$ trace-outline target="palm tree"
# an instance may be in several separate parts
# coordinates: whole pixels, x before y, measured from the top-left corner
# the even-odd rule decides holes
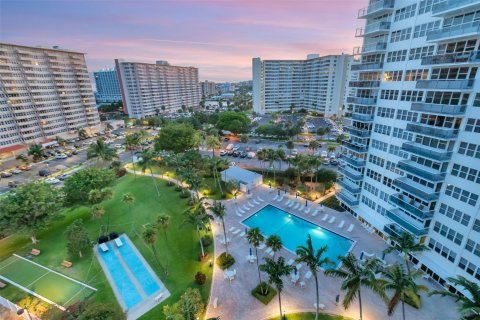
[[[462,294],[457,293],[453,293],[449,291],[445,290],[435,290],[429,293],[429,295],[434,295],[449,296],[455,298],[456,302],[460,301],[459,312],[463,320],[480,320],[480,286],[478,283],[470,281],[464,277],[459,274],[456,278],[450,277],[447,278],[448,281],[453,284],[457,287],[462,287],[471,295],[471,299]]]
[[[125,139],[125,143],[127,150],[130,150],[132,160],[132,164],[135,180],[136,178],[135,168],[134,157],[134,149],[136,149],[140,143],[140,138],[138,134],[136,133],[132,133],[134,134],[130,134],[126,135]]]
[[[78,137],[82,138],[86,138],[88,135],[86,130],[84,129],[78,129],[77,131]]]
[[[160,197],[160,195],[158,187],[153,172],[152,167],[155,161],[154,158],[155,158],[155,154],[150,150],[149,149],[145,149],[140,152],[140,158],[138,162],[140,166],[143,173],[145,173],[147,169],[150,170],[150,174],[155,187],[156,192],[158,197]]]
[[[157,230],[153,226],[149,225],[143,230],[142,237],[144,242],[151,247],[152,250],[156,261],[159,266],[162,270],[164,270],[159,260],[157,251],[155,245],[155,244],[157,240]]]
[[[32,156],[34,161],[37,161],[43,158],[44,157],[44,153],[41,145],[37,144],[33,144],[29,146],[29,148],[27,154]]]
[[[175,304],[171,306],[169,305],[165,305],[163,308],[163,313],[165,317],[166,320],[185,320],[184,316],[182,314],[178,313],[178,308],[177,304]]]
[[[361,288],[363,286],[371,289],[385,299],[385,295],[376,278],[375,277],[375,273],[380,270],[379,261],[376,259],[367,259],[363,262],[359,261],[352,253],[348,253],[347,256],[339,257],[341,264],[341,269],[329,269],[324,272],[328,276],[344,279],[340,288],[347,292],[342,303],[344,308],[348,309],[351,304],[358,298],[359,306],[360,320],[363,319]]]
[[[20,154],[16,156],[16,160],[18,160],[27,165],[28,165],[29,161],[29,160],[24,154]]]
[[[115,150],[107,145],[103,140],[99,139],[95,142],[96,143],[91,144],[87,150],[87,159],[97,159],[97,161],[102,162],[108,162],[113,160],[113,158],[118,158],[118,156]]]
[[[315,169],[315,178],[316,184],[318,181],[318,172],[320,167],[323,163],[323,159],[320,157],[313,157],[311,160],[312,165]]]
[[[274,181],[276,181],[276,173],[274,163],[278,158],[277,153],[272,149],[267,149],[266,151],[265,158],[269,163],[269,167],[273,168]]]
[[[170,224],[170,216],[167,214],[162,214],[158,216],[157,217],[156,225],[159,230],[162,230],[164,235],[166,247],[167,248],[166,252],[167,254],[166,265],[164,270],[166,275],[168,275],[169,259],[168,261],[169,251],[169,246],[167,234],[167,230]]]
[[[59,143],[57,144],[63,147],[65,147],[67,143],[66,140],[59,136],[56,136],[55,138],[57,143]]]
[[[180,175],[185,182],[189,185],[190,190],[192,190],[191,195],[193,200],[195,196],[198,198],[198,190],[200,187],[202,182],[200,176],[198,175],[196,170],[195,170],[190,166],[183,168],[180,173]]]
[[[289,151],[290,156],[293,148],[294,149],[295,146],[293,141],[292,140],[288,140],[286,143],[286,147]]]
[[[130,214],[132,219],[132,225],[134,222],[134,217],[132,213],[132,205],[135,201],[135,199],[132,193],[128,192],[122,195],[121,202],[127,205],[128,205]]]
[[[258,227],[248,229],[247,236],[248,243],[255,247],[256,260],[258,275],[259,281],[260,286],[262,283],[259,265],[258,248],[260,245],[260,243],[264,241],[264,237]]]
[[[266,246],[272,249],[273,253],[273,259],[275,259],[275,253],[282,249],[283,244],[281,238],[277,235],[273,234],[269,236],[268,236],[266,240],[265,241]]]
[[[186,217],[183,224],[188,223],[196,227],[198,237],[201,249],[202,257],[205,257],[205,254],[203,245],[200,232],[200,229],[203,229],[208,222],[211,217],[206,211],[202,201],[202,199],[197,200],[195,204],[184,212],[184,214]]]
[[[280,256],[277,261],[270,258],[265,258],[265,264],[260,266],[260,270],[264,271],[268,276],[268,282],[273,285],[274,285],[276,289],[278,294],[280,315],[280,319],[283,319],[282,310],[281,297],[281,293],[283,289],[283,282],[282,277],[288,275],[292,272],[294,267],[286,264],[284,258]]]
[[[221,143],[219,137],[214,135],[208,135],[206,141],[207,148],[212,149],[212,157],[216,156],[215,155],[215,149],[220,148],[222,144]]]
[[[95,219],[100,218],[105,213],[105,209],[100,204],[96,204],[92,206],[91,213],[92,218]]]
[[[320,143],[315,140],[313,140],[309,142],[308,148],[312,150],[312,154],[313,154],[315,150],[319,147]]]
[[[319,310],[319,294],[318,273],[318,269],[319,269],[326,265],[334,265],[333,261],[326,257],[324,257],[325,253],[329,248],[326,246],[321,246],[316,252],[313,246],[310,233],[308,234],[306,244],[306,246],[298,246],[296,250],[297,257],[296,262],[301,263],[305,263],[309,268],[315,280],[316,292],[316,315],[315,319],[318,320]]]
[[[221,179],[218,169],[222,167],[223,161],[224,160],[219,157],[214,157],[210,158],[210,163],[212,170],[213,176],[216,183],[217,183],[221,194],[223,194],[223,192],[221,184]]]
[[[336,149],[336,147],[335,146],[330,144],[330,145],[327,146],[327,151],[330,153],[334,152]]]
[[[225,221],[224,221],[226,214],[226,209],[225,207],[222,203],[214,201],[213,206],[209,209],[211,209],[213,215],[221,220],[224,235],[225,243],[225,251],[228,256],[227,232],[226,234]]]
[[[276,157],[279,162],[279,170],[282,170],[282,161],[284,161],[286,159],[286,155],[284,149],[282,147],[278,147],[276,151]]]
[[[390,267],[389,267],[382,271],[383,279],[379,279],[380,286],[386,291],[393,291],[393,296],[389,299],[386,300],[387,304],[387,312],[389,316],[391,316],[399,302],[401,302],[402,308],[403,320],[405,320],[405,301],[407,300],[411,301],[415,304],[420,304],[420,298],[417,292],[422,291],[428,292],[428,288],[422,285],[416,284],[415,279],[422,275],[418,270],[410,273],[406,272],[400,264],[396,264]]]
[[[406,267],[409,275],[411,271],[408,262],[410,254],[424,252],[430,249],[426,246],[420,243],[416,243],[414,238],[411,234],[407,232],[403,232],[399,237],[392,235],[390,239],[396,243],[396,246],[387,248],[383,251],[386,253],[390,253],[396,250],[402,253],[404,258]]]

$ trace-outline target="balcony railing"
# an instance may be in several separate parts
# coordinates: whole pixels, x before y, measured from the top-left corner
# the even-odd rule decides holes
[[[450,40],[458,38],[462,38],[471,36],[475,36],[480,34],[480,21],[476,21],[468,23],[446,27],[428,32],[427,37],[427,41],[431,41]]]
[[[353,126],[347,126],[343,128],[346,129],[350,134],[355,136],[364,138],[366,137],[370,137],[371,133],[371,130],[363,129],[358,128]]]
[[[338,180],[337,183],[338,185],[347,190],[351,193],[353,194],[357,194],[361,192],[361,188],[357,185],[352,184],[347,182],[343,180]]]
[[[372,114],[353,113],[352,113],[351,119],[359,121],[368,122],[369,122],[373,121],[374,115]]]
[[[372,106],[376,105],[377,99],[378,98],[374,98],[356,97],[347,97],[347,103],[351,103],[355,104]]]
[[[352,71],[379,70],[383,69],[383,62],[376,62],[374,63],[362,63],[354,64],[350,67]]]
[[[406,221],[399,216],[403,213],[397,209],[393,209],[388,211],[387,212],[387,217],[396,223],[402,228],[416,236],[420,236],[425,235],[428,233],[428,229],[419,226]]]
[[[458,134],[458,129],[429,126],[429,125],[418,123],[408,123],[405,130],[412,132],[425,135],[436,137],[444,139],[456,139]]]
[[[394,180],[394,184],[398,187],[411,194],[426,201],[433,201],[438,199],[439,194],[433,190],[427,187],[414,182],[406,177],[402,177]]]
[[[342,144],[344,147],[358,153],[365,153],[368,151],[368,147],[367,145],[349,141],[343,141]]]
[[[402,146],[402,150],[427,158],[438,161],[448,161],[452,155],[452,151],[434,149],[415,142],[405,142]]]
[[[367,7],[359,10],[358,14],[358,18],[362,18],[364,19],[387,12],[392,11],[394,6],[394,1],[392,0],[381,0],[371,4]]]
[[[398,167],[403,170],[410,173],[433,182],[437,182],[442,181],[445,179],[445,173],[437,172],[429,171],[431,170],[422,169],[422,167],[415,162],[410,160],[402,160],[398,162]]]
[[[476,8],[480,7],[480,2],[477,0],[449,0],[445,1],[442,1],[438,3],[433,5],[432,9],[432,13],[434,16],[438,16],[442,15],[447,14],[451,15],[461,11],[466,12],[470,11]]]
[[[466,110],[466,105],[449,105],[437,104],[421,102],[416,102],[411,104],[411,110],[414,111],[446,115],[463,115]]]
[[[430,210],[425,206],[407,197],[400,193],[398,194],[390,195],[389,199],[389,203],[399,207],[408,212],[416,216],[421,219],[427,219],[432,217],[434,213],[434,210]]]
[[[338,199],[339,200],[347,205],[351,207],[358,206],[359,202],[359,200],[358,199],[351,196],[346,192],[344,192],[342,191],[336,195]]]
[[[345,162],[352,165],[357,167],[361,167],[365,166],[366,162],[364,159],[352,156],[344,156],[340,159]]]
[[[349,84],[350,87],[365,88],[378,88],[380,85],[380,81],[364,81],[358,80],[360,81],[350,81]]]
[[[361,181],[363,178],[363,174],[355,170],[350,168],[347,166],[341,166],[340,168],[339,166],[338,172],[342,174],[355,181]]]
[[[423,65],[451,64],[465,63],[472,62],[480,62],[480,51],[471,51],[473,52],[459,53],[453,53],[445,54],[430,56],[422,58],[421,63]],[[352,68],[353,71],[353,65]]]
[[[379,42],[377,43],[369,44],[362,47],[355,47],[353,53],[354,55],[370,53],[377,52],[381,52],[386,50],[387,44],[388,43],[383,42]]]
[[[416,88],[419,89],[446,90],[469,90],[473,88],[475,81],[474,79],[465,79],[461,80],[418,80],[416,83]]]
[[[387,21],[379,21],[377,22],[371,23],[367,25],[366,25],[364,29],[363,28],[357,29],[355,37],[371,36],[389,32],[391,23]]]

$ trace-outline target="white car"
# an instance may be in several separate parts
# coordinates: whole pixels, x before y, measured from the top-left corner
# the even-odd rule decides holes
[[[57,184],[61,182],[59,179],[55,178],[49,178],[44,181],[48,184],[53,184],[51,185]]]
[[[121,144],[120,144],[115,144],[114,147],[118,149],[123,147],[122,146]]]
[[[224,156],[228,153],[226,151],[222,149],[222,151],[221,149],[219,154],[221,155],[219,156]]]
[[[83,145],[90,145],[94,142],[92,141],[87,141],[83,142]]]
[[[321,151],[318,150],[314,151],[313,156],[317,156],[316,157],[320,156],[320,152]]]
[[[58,154],[54,157],[57,159],[63,159],[67,158],[67,155],[66,155],[62,153],[63,154]]]
[[[292,149],[291,155],[292,154],[294,156],[298,155],[298,150],[296,149]]]
[[[324,158],[328,158],[328,154],[327,151],[322,151],[321,153],[321,157]]]

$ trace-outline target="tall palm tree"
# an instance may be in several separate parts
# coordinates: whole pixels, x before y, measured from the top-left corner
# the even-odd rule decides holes
[[[166,320],[185,320],[184,316],[182,314],[178,313],[178,307],[176,304],[171,306],[169,305],[165,305],[163,308],[163,313],[165,317]]]
[[[275,253],[282,249],[283,244],[281,239],[280,236],[273,234],[269,236],[268,236],[265,241],[266,246],[272,249],[273,253],[273,259],[275,259]]]
[[[318,274],[318,270],[323,267],[327,265],[334,265],[333,261],[326,257],[324,257],[326,251],[328,251],[328,246],[323,246],[316,250],[313,247],[311,236],[312,235],[308,234],[306,244],[306,246],[298,246],[296,250],[297,257],[296,262],[301,263],[305,263],[310,270],[315,280],[316,292],[316,315],[315,320],[318,320],[319,312],[319,293]]]
[[[213,216],[219,218],[221,221],[224,235],[225,243],[225,251],[228,256],[228,250],[227,235],[225,225],[226,208],[225,207],[222,203],[215,201],[214,200],[213,206],[209,207],[212,212]]]
[[[121,202],[127,205],[128,206],[132,221],[132,226],[134,223],[134,217],[132,213],[132,205],[135,201],[135,199],[132,193],[128,192],[122,195]]]
[[[289,155],[291,156],[292,150],[293,150],[295,146],[293,141],[292,140],[288,140],[286,143],[286,147],[289,151]],[[288,162],[289,166],[290,168],[290,162]]]
[[[426,246],[420,243],[416,243],[414,238],[411,234],[407,232],[403,232],[399,237],[393,236],[392,235],[390,239],[396,243],[395,247],[390,247],[384,250],[385,253],[390,253],[397,250],[402,253],[408,273],[411,273],[408,260],[410,254],[423,252],[430,249]]]
[[[268,282],[273,285],[274,285],[277,291],[278,295],[280,316],[280,319],[283,319],[282,311],[281,294],[283,287],[283,282],[282,277],[287,276],[292,272],[294,267],[286,264],[284,258],[280,256],[277,261],[269,258],[265,258],[265,264],[260,266],[260,270],[264,271],[268,276]]]
[[[215,155],[215,149],[216,149],[220,148],[222,144],[221,143],[219,137],[215,135],[208,135],[206,139],[206,145],[208,149],[212,149],[212,157],[216,156]]]
[[[330,145],[327,146],[327,151],[330,153],[334,152],[336,149],[336,147],[335,146],[330,144]]]
[[[111,161],[115,158],[119,158],[115,150],[107,145],[103,140],[99,139],[95,142],[95,143],[91,144],[87,150],[87,159],[95,159],[97,160],[97,164],[100,163],[107,163]]]
[[[315,178],[316,184],[318,181],[318,172],[320,167],[323,163],[323,159],[320,157],[312,157],[311,162],[312,160],[312,165],[315,169]]]
[[[203,229],[208,222],[211,217],[206,211],[203,203],[202,199],[197,200],[195,204],[184,212],[185,218],[183,224],[188,223],[195,226],[197,233],[202,253],[202,257],[205,257],[205,254],[203,245],[200,232],[200,229]]]
[[[102,201],[107,201],[113,199],[114,195],[114,191],[113,189],[109,187],[104,187],[106,188],[101,189],[102,199]],[[111,210],[109,210],[107,216],[107,223],[106,232],[108,232],[109,228],[111,214]]]
[[[154,152],[148,149],[147,149],[140,151],[139,155],[140,158],[138,162],[143,173],[145,173],[147,169],[150,170],[150,174],[155,187],[156,192],[158,197],[160,197],[160,193],[153,173],[152,166],[153,166],[155,162],[154,157],[155,159],[155,155]]]
[[[247,239],[249,243],[250,244],[255,248],[256,260],[258,275],[259,280],[259,284],[261,284],[262,283],[259,265],[258,248],[263,241],[264,241],[264,237],[258,227],[256,227],[248,230],[247,235]]]
[[[154,255],[156,261],[159,266],[163,271],[164,269],[162,265],[161,265],[155,245],[157,240],[157,232],[156,228],[150,225],[149,225],[143,230],[142,237],[143,241],[148,245],[150,246]]]
[[[265,159],[265,160],[269,162],[269,168],[273,168],[274,181],[276,181],[276,172],[274,163],[278,158],[278,156],[275,150],[269,148],[269,149],[266,150]]]
[[[134,172],[134,176],[136,180],[135,168],[134,157],[134,151],[140,144],[140,138],[138,134],[137,133],[133,133],[125,136],[125,143],[127,150],[130,150],[130,152],[132,160],[132,167]]]
[[[342,303],[344,308],[348,309],[351,304],[358,298],[359,306],[360,320],[363,320],[362,299],[361,290],[362,286],[371,289],[385,299],[385,295],[376,278],[375,277],[376,272],[380,270],[379,260],[375,259],[368,259],[363,262],[359,261],[352,253],[348,253],[347,256],[339,257],[341,264],[341,269],[329,269],[324,272],[328,276],[344,279],[340,288],[347,292]]]
[[[464,277],[459,274],[456,278],[450,277],[446,279],[457,287],[462,287],[470,294],[471,298],[467,297],[463,294],[455,293],[445,290],[435,290],[429,293],[429,295],[434,295],[449,296],[455,298],[456,302],[460,301],[460,305],[458,309],[462,320],[480,320],[480,286],[478,283],[470,281]]]
[[[280,147],[276,149],[276,157],[279,163],[279,170],[282,170],[282,160],[283,162],[286,158],[286,155],[284,149],[281,147]]]
[[[190,166],[183,168],[180,173],[180,175],[184,181],[188,184],[191,191],[192,201],[196,196],[198,200],[198,191],[201,185],[201,179],[196,170]]]
[[[167,214],[162,214],[158,216],[157,215],[156,225],[157,229],[163,231],[163,233],[165,241],[167,254],[166,265],[164,270],[166,275],[168,275],[169,261],[168,256],[169,258],[169,246],[167,234],[167,231],[169,227],[170,223],[170,216]]]
[[[387,312],[390,317],[393,314],[398,303],[401,302],[402,308],[403,320],[405,320],[405,301],[407,300],[411,301],[415,304],[420,304],[420,298],[417,292],[422,291],[428,292],[428,288],[422,285],[416,284],[415,279],[421,276],[421,274],[418,270],[410,273],[406,272],[400,264],[396,264],[390,267],[389,267],[382,271],[383,278],[378,280],[384,291],[393,291],[393,296],[389,299],[386,300],[387,304]]]
[[[223,192],[221,184],[221,179],[219,171],[218,172],[219,168],[222,168],[223,164],[223,159],[222,159],[219,157],[214,157],[210,158],[210,165],[212,169],[213,176],[216,183],[217,183],[221,194],[223,194]]]
[[[97,219],[101,217],[105,213],[105,209],[100,204],[96,204],[92,206],[91,213],[93,219]]]
[[[31,156],[32,156],[34,161],[37,161],[43,158],[44,157],[44,153],[41,145],[37,144],[34,144],[30,145],[27,154]]]
[[[309,142],[308,148],[312,150],[312,155],[315,151],[319,146],[320,145],[318,141],[314,140],[313,140]]]

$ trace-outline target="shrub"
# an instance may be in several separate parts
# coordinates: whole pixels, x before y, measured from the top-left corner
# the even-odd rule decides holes
[[[183,199],[190,197],[190,193],[187,191],[189,190],[183,189],[181,193],[180,194],[180,198],[184,198]]]
[[[222,199],[227,199],[227,194],[226,193],[222,193],[221,196]]]
[[[171,181],[167,181],[166,185],[169,187],[171,187],[175,185],[175,183]]]
[[[183,190],[183,188],[181,186],[177,185],[176,185],[174,189],[176,192],[179,192]]]
[[[98,244],[101,244],[109,241],[109,240],[108,236],[102,235],[103,236],[99,236],[98,239]]]
[[[202,285],[206,282],[206,276],[205,274],[201,272],[197,272],[195,276],[195,280],[197,284]]]
[[[235,260],[233,256],[224,252],[221,254],[220,254],[216,260],[217,265],[223,270],[228,268],[234,264],[235,262]]]
[[[251,293],[254,297],[265,305],[266,305],[274,298],[277,293],[275,289],[265,282],[262,282],[262,283],[258,285],[253,289]]]
[[[121,168],[116,171],[116,175],[118,179],[119,178],[125,176],[125,175],[127,172],[127,170],[126,169],[122,167],[123,168]]]
[[[201,240],[204,247],[207,247],[211,245],[213,241],[212,240],[211,236],[207,235],[203,236]]]
[[[321,202],[323,205],[330,208],[341,212],[345,211],[345,209],[341,207],[339,202],[335,195],[330,197]]]

